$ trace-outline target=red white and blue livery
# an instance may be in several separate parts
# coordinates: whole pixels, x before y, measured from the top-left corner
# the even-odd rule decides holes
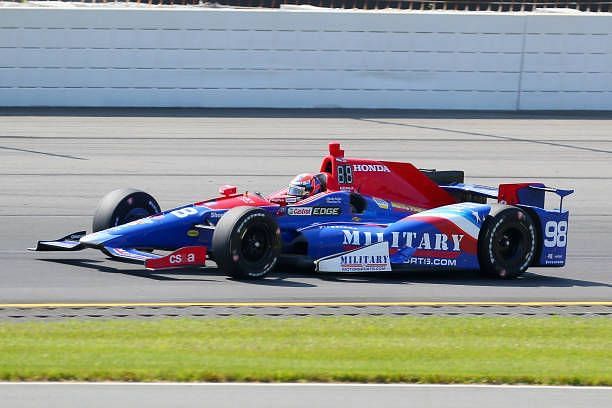
[[[144,192],[131,189],[115,190],[103,198],[95,213],[92,233],[78,232],[54,241],[38,241],[35,251],[71,251],[94,247],[119,260],[144,263],[146,269],[155,270],[182,267],[203,267],[212,259],[225,273],[238,278],[263,277],[280,262],[310,266],[321,272],[379,272],[401,270],[480,270],[487,275],[500,278],[514,278],[532,266],[559,267],[565,265],[568,230],[568,211],[562,208],[563,198],[574,191],[551,188],[537,182],[513,183],[490,187],[463,183],[463,171],[440,171],[419,169],[409,163],[347,158],[338,143],[329,143],[329,155],[324,157],[318,173],[303,173],[295,177],[286,188],[268,196],[257,193],[239,192],[235,186],[222,186],[218,197],[168,210],[162,212],[155,198]],[[560,197],[558,209],[547,209],[544,204],[546,192]]]

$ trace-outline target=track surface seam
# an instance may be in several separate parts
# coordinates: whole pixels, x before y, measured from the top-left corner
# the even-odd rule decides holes
[[[563,304],[548,302],[504,303],[484,303],[479,302],[465,303],[442,302],[438,303],[427,302],[395,303],[369,303],[310,303],[254,303],[250,304],[240,303],[205,304],[133,304],[129,305],[105,304],[7,305],[0,305],[0,321],[13,320],[54,320],[70,318],[87,319],[148,318],[178,318],[182,317],[201,318],[243,316],[274,317],[343,316],[485,316],[491,317],[500,316],[521,316],[528,317],[549,316],[608,317],[612,316],[612,302],[591,302],[587,303],[569,302]]]
[[[330,307],[351,306],[355,307],[374,306],[388,307],[393,306],[413,307],[418,306],[429,306],[433,307],[446,306],[527,306],[537,307],[544,306],[564,307],[571,306],[612,306],[612,301],[531,301],[520,302],[486,301],[467,302],[451,301],[444,302],[426,301],[419,302],[401,301],[393,302],[373,301],[371,302],[113,302],[47,303],[0,303],[0,309],[5,308],[53,308],[66,307],[70,308],[87,307],[209,307]]]

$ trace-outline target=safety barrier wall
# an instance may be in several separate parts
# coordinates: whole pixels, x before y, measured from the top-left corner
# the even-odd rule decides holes
[[[77,8],[41,9],[23,7],[0,9],[0,106],[153,106],[200,107],[300,107],[527,110],[532,109],[612,109],[612,15],[602,14],[571,15],[419,12],[278,10]]]

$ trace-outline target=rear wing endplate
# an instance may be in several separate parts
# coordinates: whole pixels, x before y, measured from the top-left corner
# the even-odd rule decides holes
[[[563,207],[563,201],[564,197],[565,197],[572,194],[576,190],[570,189],[560,189],[551,187],[531,185],[530,184],[529,188],[535,190],[540,190],[546,192],[550,192],[555,194],[559,196],[560,200],[559,208],[559,212],[562,212]]]

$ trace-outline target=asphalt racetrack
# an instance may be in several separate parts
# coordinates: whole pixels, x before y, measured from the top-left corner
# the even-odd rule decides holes
[[[612,301],[612,114],[539,113],[535,114],[435,112],[209,110],[0,110],[0,303],[257,302],[439,302]],[[567,266],[563,268],[535,268],[516,281],[483,280],[475,273],[425,273],[378,275],[319,275],[292,270],[277,270],[265,279],[245,282],[230,279],[215,268],[152,273],[137,265],[119,263],[94,250],[71,253],[32,253],[25,250],[39,239],[54,239],[79,230],[91,228],[92,214],[101,196],[119,187],[137,187],[154,195],[164,209],[214,196],[221,184],[236,184],[240,190],[272,192],[286,184],[297,173],[317,170],[331,140],[339,140],[349,156],[409,161],[422,168],[465,169],[467,182],[495,185],[501,182],[540,181],[553,186],[577,189],[564,203],[571,210]]]

